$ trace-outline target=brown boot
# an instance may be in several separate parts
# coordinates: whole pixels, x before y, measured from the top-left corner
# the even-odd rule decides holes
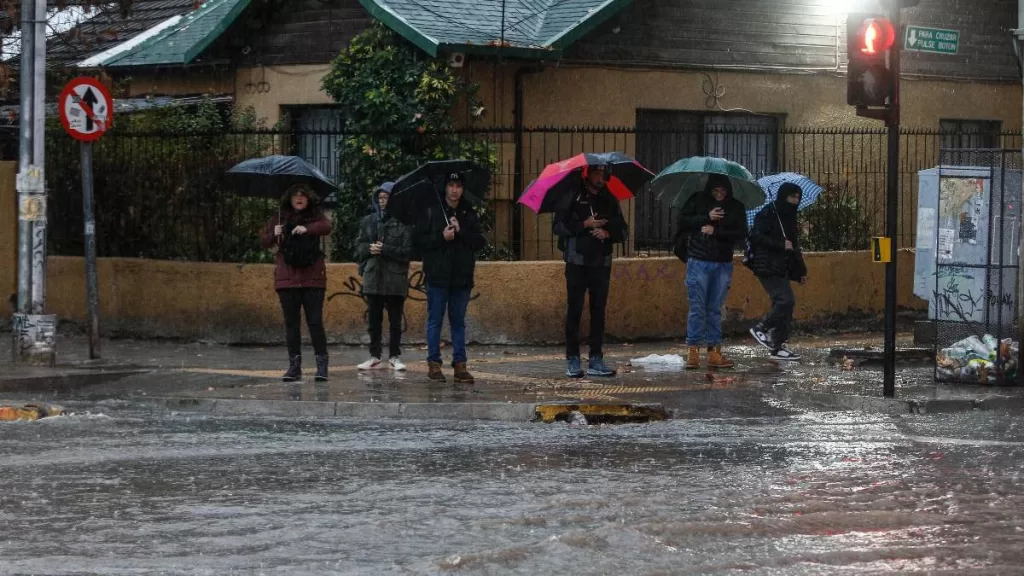
[[[442,371],[442,367],[441,363],[433,362],[428,362],[428,378],[433,381],[440,382],[446,382],[446,378]]]
[[[700,350],[698,346],[689,346],[685,368],[689,370],[699,369],[701,362]]]
[[[474,384],[474,377],[468,370],[465,362],[458,362],[454,364],[454,379],[456,383],[470,384]]]
[[[734,363],[722,355],[721,346],[716,346],[708,349],[708,368],[730,368],[734,367]]]

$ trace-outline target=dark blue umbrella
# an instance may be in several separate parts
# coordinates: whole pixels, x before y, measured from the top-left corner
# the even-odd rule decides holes
[[[318,168],[301,158],[294,156],[273,155],[244,161],[231,168],[228,172],[238,182],[241,196],[279,199],[293,184],[306,184],[324,200],[337,192],[337,186]]]

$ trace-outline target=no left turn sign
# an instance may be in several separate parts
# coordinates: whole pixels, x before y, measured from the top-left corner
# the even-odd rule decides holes
[[[111,127],[113,119],[112,98],[107,88],[94,78],[81,77],[73,80],[64,88],[59,99],[60,119],[66,131],[76,140],[87,142],[98,140]]]

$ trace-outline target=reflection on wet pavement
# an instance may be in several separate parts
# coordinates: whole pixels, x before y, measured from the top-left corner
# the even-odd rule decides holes
[[[667,422],[653,425],[572,428],[562,425],[220,419],[154,414],[110,401],[95,414],[0,427],[0,573],[66,574],[159,573],[190,574],[275,573],[300,574],[562,573],[575,574],[796,574],[905,572],[1016,573],[1024,562],[1024,425],[1017,418],[993,413],[895,419],[838,413]]]

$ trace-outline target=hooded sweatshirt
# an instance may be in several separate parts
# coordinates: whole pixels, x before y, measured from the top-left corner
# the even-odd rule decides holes
[[[680,214],[677,234],[688,234],[687,254],[689,258],[713,262],[732,262],[737,244],[747,236],[746,207],[733,196],[731,184],[728,179],[711,177],[704,191],[693,196],[686,204]],[[720,202],[715,200],[710,190],[717,184],[721,184],[727,191],[726,197]],[[717,207],[722,208],[725,214],[723,220],[713,221],[710,217],[710,212]],[[702,228],[706,225],[711,225],[714,229],[714,233],[710,235],[702,233]]]
[[[393,184],[388,182],[379,187],[372,203],[372,213],[362,219],[356,247],[356,259],[359,264],[359,271],[363,279],[361,292],[366,295],[407,296],[409,289],[408,275],[409,265],[412,254],[412,227],[404,225],[399,219],[389,215],[387,211],[380,208],[378,199],[381,192],[390,194]],[[370,246],[379,240],[382,244],[381,255],[371,255]]]
[[[756,276],[768,276],[787,277],[793,280],[799,280],[807,275],[807,271],[800,250],[797,215],[798,207],[786,200],[790,195],[802,195],[802,190],[794,184],[786,183],[779,187],[776,200],[764,208],[757,214],[750,235],[752,258],[748,265]],[[793,244],[793,250],[787,251],[784,246],[787,239]]]

